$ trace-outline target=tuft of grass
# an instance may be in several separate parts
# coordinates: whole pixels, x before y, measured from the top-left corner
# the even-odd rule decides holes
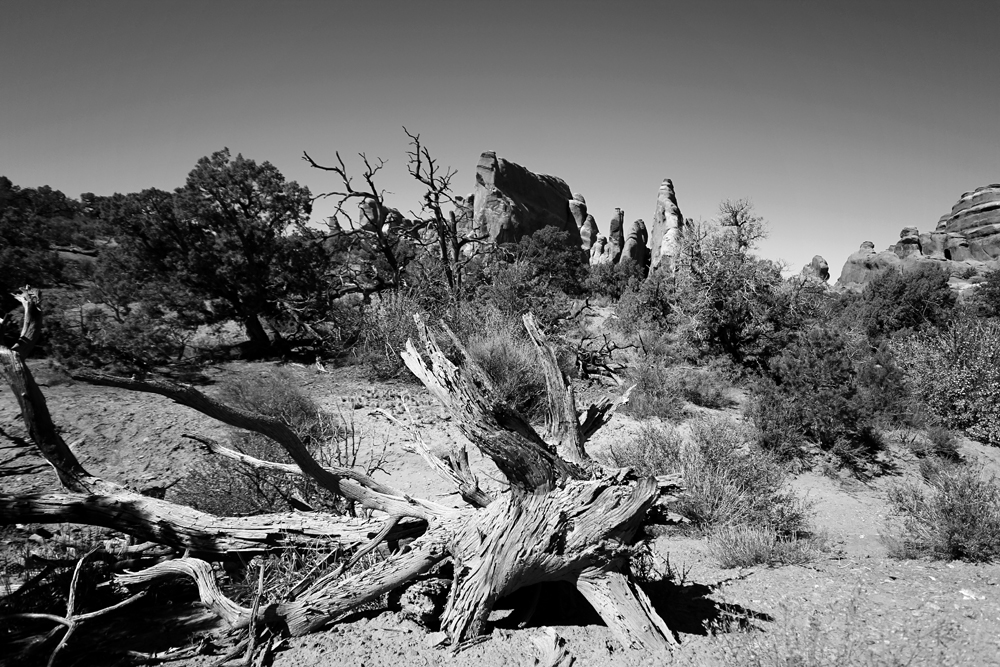
[[[895,515],[889,519],[889,530],[885,539],[890,556],[902,559],[928,557],[936,559],[987,562],[1000,559],[1000,486],[994,476],[987,476],[982,468],[929,457],[921,461],[922,482],[911,480],[890,488],[888,498]]]
[[[817,555],[830,550],[829,541],[822,536],[810,535],[782,535],[772,527],[763,526],[729,525],[714,529],[708,536],[709,552],[723,568],[744,568],[762,564],[771,565],[791,565],[808,563],[815,559]]]

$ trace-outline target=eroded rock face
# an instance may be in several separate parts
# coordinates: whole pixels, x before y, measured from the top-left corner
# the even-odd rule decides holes
[[[900,233],[900,240],[891,248],[901,260],[913,256],[919,256],[921,253],[921,245],[919,237],[919,231],[913,227],[906,227]]]
[[[672,181],[665,178],[658,190],[656,208],[649,232],[650,240],[651,269],[655,269],[666,261],[669,265],[679,251],[680,236],[683,228],[684,220],[678,205]]]
[[[631,224],[624,244],[619,262],[632,262],[644,267],[648,266],[649,258],[649,251],[647,247],[648,239],[648,234],[645,223],[642,219],[638,219]]]
[[[950,212],[939,220],[936,231],[950,234],[959,234],[967,241],[970,258],[981,261],[988,261],[1000,258],[1000,184],[991,184],[963,194]],[[955,257],[948,258],[957,261],[962,261]]]
[[[587,210],[587,205],[581,194],[574,193],[568,203],[570,213],[573,219],[579,230],[585,224],[588,213]]]
[[[481,155],[476,171],[476,186],[474,194],[474,227],[487,230],[489,239],[497,243],[514,243],[548,225],[570,234],[571,244],[581,246],[579,228],[570,209],[570,200],[574,198],[566,182],[554,176],[535,173],[517,164],[498,157],[492,150]]]
[[[602,235],[599,235],[591,249],[590,256],[590,264],[594,265],[611,263],[611,254],[607,251],[608,242],[607,238]]]
[[[620,208],[616,208],[615,213],[610,222],[610,230],[606,247],[605,252],[610,255],[609,263],[618,263],[621,255],[624,244],[623,225],[624,213]]]
[[[828,281],[830,277],[829,267],[827,262],[821,255],[815,255],[811,261],[802,268],[800,274],[803,278],[814,279],[824,282]]]
[[[583,251],[590,251],[599,236],[599,229],[595,219],[592,215],[588,215],[580,230]]]

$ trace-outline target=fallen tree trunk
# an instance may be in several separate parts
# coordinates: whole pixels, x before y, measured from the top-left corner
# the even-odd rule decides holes
[[[11,349],[0,346],[0,369],[17,399],[32,439],[70,493],[18,496],[0,495],[0,523],[74,521],[117,529],[140,538],[210,556],[234,552],[288,548],[305,539],[319,539],[361,555],[384,541],[416,538],[375,565],[354,574],[345,572],[358,558],[260,607],[257,613],[227,600],[215,584],[209,563],[189,556],[118,577],[122,584],[135,585],[163,576],[187,575],[196,581],[203,601],[235,628],[259,621],[280,632],[298,636],[333,623],[366,602],[413,581],[447,559],[454,565],[453,585],[441,623],[454,645],[480,635],[497,600],[521,588],[554,580],[574,583],[625,646],[653,651],[672,646],[677,641],[630,575],[628,563],[648,508],[659,498],[679,488],[679,477],[634,479],[625,469],[605,470],[588,455],[585,445],[628,395],[578,410],[572,388],[560,371],[553,350],[529,314],[524,325],[535,344],[546,380],[548,411],[541,434],[515,410],[499,399],[490,379],[454,341],[466,361],[460,369],[444,356],[425,324],[417,317],[422,353],[411,340],[402,356],[408,367],[451,413],[458,430],[496,464],[511,486],[509,491],[494,497],[481,491],[463,450],[438,459],[424,446],[420,453],[454,484],[469,505],[457,509],[410,496],[356,471],[320,465],[290,429],[281,422],[228,407],[190,387],[155,378],[123,378],[87,372],[75,376],[93,383],[158,394],[234,426],[251,430],[277,441],[295,461],[294,466],[255,459],[202,439],[214,453],[254,466],[312,477],[329,493],[354,501],[369,511],[371,518],[357,519],[312,512],[243,517],[216,517],[160,499],[146,497],[113,482],[93,476],[81,466],[52,423],[45,401],[22,358],[38,338],[37,292],[19,295],[26,314],[21,340]]]

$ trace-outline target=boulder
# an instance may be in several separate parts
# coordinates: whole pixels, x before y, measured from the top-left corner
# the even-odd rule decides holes
[[[647,247],[648,235],[645,223],[642,219],[638,219],[631,224],[629,231],[624,244],[619,262],[633,262],[643,267],[648,266],[649,256],[649,252]]]
[[[678,205],[672,181],[668,179],[664,179],[658,191],[655,211],[649,232],[650,240],[651,269],[655,269],[660,265],[665,262],[672,267],[672,260],[678,255],[681,234],[683,229],[684,220]]]
[[[811,261],[802,268],[800,275],[804,278],[811,279],[815,279],[826,283],[830,277],[828,262],[821,256],[815,255]]]
[[[599,235],[599,229],[595,219],[591,215],[587,215],[586,219],[580,230],[582,245],[583,250],[588,251],[592,248]]]
[[[579,229],[570,210],[569,202],[573,196],[566,182],[554,176],[537,174],[517,164],[498,157],[492,150],[482,153],[476,169],[476,186],[474,196],[474,227],[486,230],[491,240],[497,243],[512,243],[548,225],[569,233],[572,245],[579,247],[581,243]]]
[[[984,262],[1000,257],[1000,184],[992,184],[964,193],[953,207],[951,212],[940,219],[936,231],[951,234],[960,234],[967,240],[970,257]],[[953,257],[957,261],[963,261]]]

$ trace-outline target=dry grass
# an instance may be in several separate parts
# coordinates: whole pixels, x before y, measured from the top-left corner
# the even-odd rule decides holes
[[[782,535],[773,528],[741,525],[716,527],[709,535],[708,540],[709,552],[723,568],[744,568],[762,564],[771,566],[804,564],[815,560],[819,554],[830,551],[830,542],[823,536],[813,535],[797,536]]]

